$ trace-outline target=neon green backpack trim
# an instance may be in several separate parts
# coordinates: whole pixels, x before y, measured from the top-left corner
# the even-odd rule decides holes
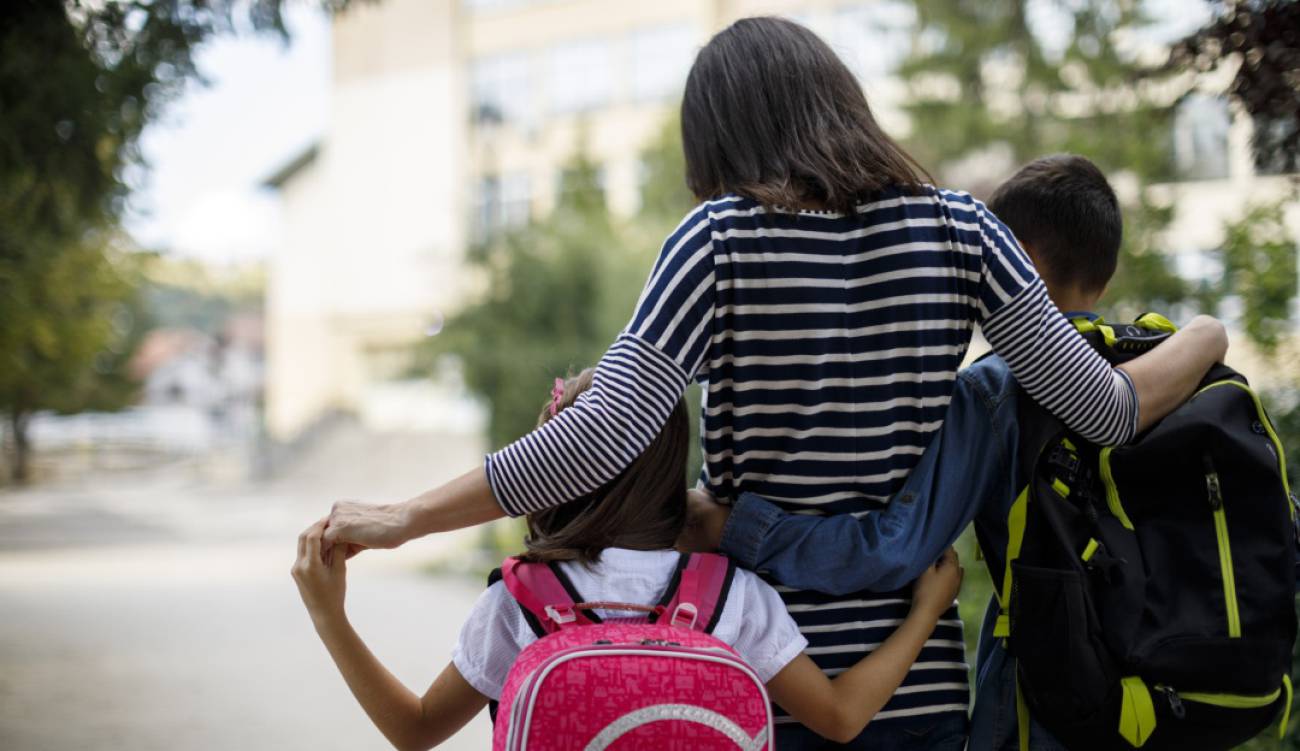
[[[1120,679],[1123,694],[1119,722],[1119,733],[1129,744],[1136,748],[1144,745],[1156,727],[1156,718],[1153,701],[1149,690],[1144,681],[1138,676],[1130,676]]]
[[[1107,505],[1111,512],[1127,530],[1134,531],[1134,525],[1123,508],[1116,483],[1113,476],[1110,459],[1114,447],[1106,447],[1101,449],[1099,456],[1101,478],[1105,488]]]
[[[1251,398],[1255,405],[1258,417],[1275,449],[1284,490],[1287,496],[1287,502],[1293,521],[1296,514],[1295,508],[1290,499],[1292,494],[1286,467],[1285,452],[1281,442],[1262,405],[1257,393],[1247,385],[1235,380],[1221,380],[1210,384],[1198,390],[1194,396],[1205,392],[1210,389],[1226,385],[1231,385],[1246,391]]]

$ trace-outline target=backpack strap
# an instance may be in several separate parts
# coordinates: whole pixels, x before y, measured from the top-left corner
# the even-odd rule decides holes
[[[670,585],[663,604],[671,625],[711,633],[724,607],[735,573],[735,563],[721,554],[696,554],[684,555],[674,586]]]
[[[600,620],[594,613],[576,608],[578,598],[571,585],[557,568],[543,563],[527,563],[513,557],[505,561],[502,568],[502,578],[508,590],[527,615],[531,615],[545,635],[569,627],[596,623]]]

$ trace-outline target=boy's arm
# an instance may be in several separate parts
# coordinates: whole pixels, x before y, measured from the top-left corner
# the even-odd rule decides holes
[[[321,557],[321,537],[327,520],[321,519],[300,536],[298,557],[292,572],[317,632],[352,693],[375,725],[397,749],[428,749],[441,743],[461,728],[486,705],[488,699],[470,686],[453,665],[448,665],[421,698],[408,689],[380,663],[351,626],[344,609],[346,557],[340,549],[327,564]]]
[[[955,553],[949,550],[939,562],[930,566],[918,581],[911,610],[900,626],[876,650],[833,679],[828,679],[806,654],[801,654],[766,684],[772,699],[798,721],[829,740],[838,743],[848,743],[860,733],[887,702],[902,683],[945,610],[950,607],[960,585],[961,569]]]
[[[684,546],[696,550],[720,549],[744,568],[768,573],[783,585],[837,595],[865,590],[890,591],[903,587],[916,578],[954,542],[986,500],[1010,497],[1012,483],[1010,457],[1017,439],[1014,398],[992,399],[960,375],[943,425],[900,490],[886,508],[858,518],[845,514],[822,517],[792,514],[755,495],[743,494],[732,507],[721,506],[692,492],[690,538]]]

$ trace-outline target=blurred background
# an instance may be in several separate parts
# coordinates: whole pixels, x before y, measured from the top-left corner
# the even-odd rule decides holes
[[[858,76],[878,117],[945,185],[985,195],[1024,161],[1059,150],[1085,154],[1107,170],[1125,206],[1126,234],[1120,269],[1103,307],[1112,321],[1154,309],[1182,322],[1199,311],[1221,315],[1233,329],[1230,360],[1260,388],[1300,478],[1300,331],[1296,300],[1300,207],[1300,5],[1292,0],[663,0],[653,3],[589,0],[9,0],[0,12],[0,749],[223,749],[384,747],[326,659],[288,577],[297,533],[342,498],[398,501],[452,478],[533,425],[555,376],[593,364],[626,321],[661,241],[693,204],[685,188],[676,108],[695,50],[736,17],[783,14],[821,33]],[[519,526],[504,523],[354,558],[348,610],[374,649],[418,692],[439,672],[487,570],[519,545]],[[962,597],[968,624],[976,624],[990,589],[965,540],[969,577]],[[450,747],[483,748],[491,730],[480,717]],[[1294,737],[1257,748],[1300,747]]]

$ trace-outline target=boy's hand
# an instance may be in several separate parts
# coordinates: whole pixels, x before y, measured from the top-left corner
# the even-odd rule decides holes
[[[714,552],[720,547],[724,528],[731,512],[730,506],[719,504],[707,490],[694,489],[687,491],[687,521],[677,541],[676,549],[686,553],[703,552]]]
[[[934,565],[928,568],[917,580],[914,586],[912,608],[936,619],[940,618],[952,605],[958,594],[963,576],[963,571],[957,553],[950,547]]]
[[[305,605],[314,622],[319,625],[323,620],[343,616],[346,587],[346,558],[341,548],[335,548],[326,555],[322,555],[322,539],[329,517],[320,520],[306,529],[298,538],[297,558],[291,571]]]

